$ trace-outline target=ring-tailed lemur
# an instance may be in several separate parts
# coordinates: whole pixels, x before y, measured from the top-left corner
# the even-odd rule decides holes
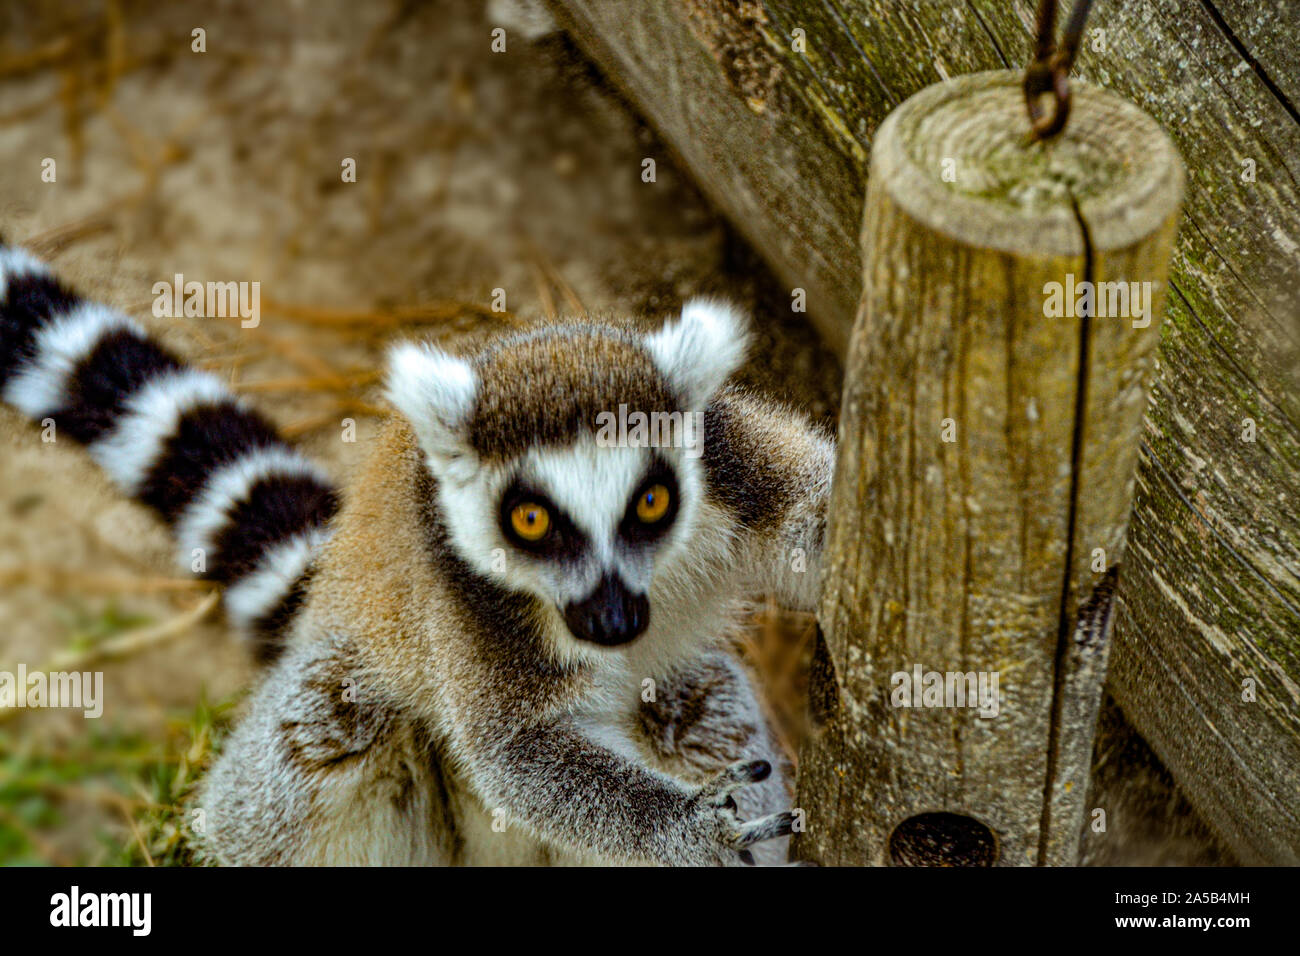
[[[341,497],[317,468],[278,439],[270,425],[209,374],[188,369],[121,313],[81,300],[24,251],[0,246],[0,386],[5,402],[79,440],[122,488],[157,509],[174,530],[186,568],[196,552],[206,555],[206,574],[226,585],[225,604],[232,621],[253,635],[267,667],[202,790],[204,853],[224,863],[518,863],[605,862],[709,864],[781,860],[792,824],[785,762],[730,641],[749,597],[767,591],[795,607],[811,608],[816,594],[834,442],[800,417],[725,383],[744,356],[743,317],[723,303],[696,300],[653,335],[599,324],[548,325],[498,341],[470,359],[420,345],[398,345],[390,354],[386,394],[398,411],[375,442],[369,464]],[[638,411],[684,428],[703,413],[702,443],[651,441],[634,426]],[[601,434],[612,414],[634,423],[632,433]]]

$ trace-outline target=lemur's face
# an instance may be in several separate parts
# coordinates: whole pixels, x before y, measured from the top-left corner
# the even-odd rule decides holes
[[[605,646],[623,645],[639,636],[650,624],[652,582],[689,534],[699,489],[699,474],[670,449],[603,446],[587,434],[568,447],[535,448],[504,466],[481,468],[478,480],[468,487],[448,488],[444,500],[449,522],[459,525],[458,546],[467,539],[490,542],[489,569],[507,588],[532,594],[559,610],[573,637]],[[483,526],[486,522],[464,520],[486,502],[491,507],[495,535]]]
[[[401,346],[391,356],[388,395],[413,425],[438,485],[439,507],[451,545],[473,569],[510,590],[531,595],[556,612],[576,641],[609,647],[631,643],[650,627],[661,580],[673,578],[674,565],[687,560],[704,491],[704,407],[744,356],[744,321],[725,305],[695,301],[684,308],[682,320],[648,337],[600,326],[558,326],[506,340],[468,362],[427,347]]]

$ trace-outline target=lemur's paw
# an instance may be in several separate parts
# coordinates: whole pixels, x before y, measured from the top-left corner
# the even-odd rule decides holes
[[[770,775],[772,767],[766,760],[734,763],[712,781],[701,788],[692,801],[693,809],[691,822],[699,853],[691,862],[719,865],[752,865],[755,861],[747,848],[757,843],[789,835],[793,832],[794,814],[789,811],[773,814],[749,821],[740,820],[733,793],[743,786],[762,781]]]

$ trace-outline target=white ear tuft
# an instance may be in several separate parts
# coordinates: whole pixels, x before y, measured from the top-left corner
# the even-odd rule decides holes
[[[673,387],[678,388],[689,409],[701,409],[744,360],[749,341],[748,319],[738,307],[723,300],[695,298],[684,305],[680,319],[669,323],[648,338],[646,343],[659,369]]]
[[[478,379],[468,363],[433,346],[405,343],[393,347],[389,352],[385,395],[412,425],[423,450],[434,461],[445,462],[462,453],[466,446],[461,432],[474,406]]]

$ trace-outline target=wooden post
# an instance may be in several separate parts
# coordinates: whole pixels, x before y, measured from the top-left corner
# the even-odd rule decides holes
[[[1094,729],[1106,666],[1110,599],[1132,505],[1136,458],[1184,179],[1181,160],[1153,119],[1123,99],[1075,81],[1070,121],[1063,135],[1044,144],[1030,142],[1019,71],[997,71],[931,86],[906,101],[879,127],[873,147],[862,235],[864,289],[849,348],[812,698],[819,730],[801,753],[797,802],[808,815],[794,855],[828,864],[1042,865],[1074,863],[1083,825]]]

